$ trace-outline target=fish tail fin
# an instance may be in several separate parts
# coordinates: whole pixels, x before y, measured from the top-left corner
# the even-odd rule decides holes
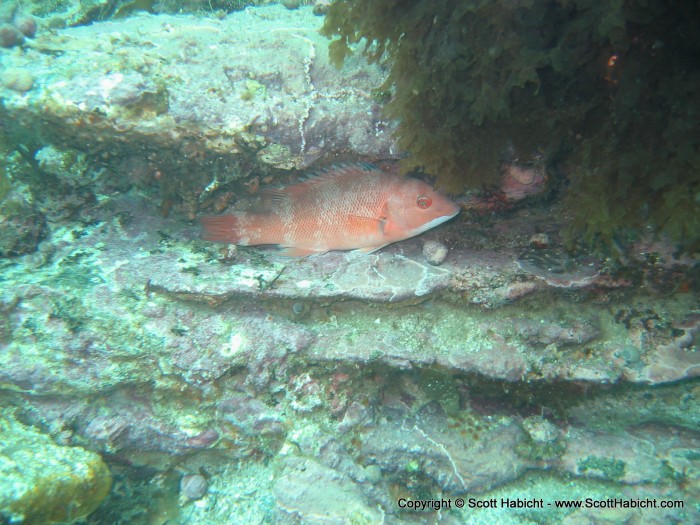
[[[240,242],[245,236],[241,230],[240,217],[237,215],[221,215],[219,216],[212,216],[204,217],[200,219],[202,227],[202,239],[207,241],[218,242],[233,244],[248,244]]]

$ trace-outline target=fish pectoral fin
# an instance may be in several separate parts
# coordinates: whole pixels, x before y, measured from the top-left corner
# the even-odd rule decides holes
[[[350,226],[355,226],[362,229],[377,229],[380,233],[384,234],[384,229],[386,222],[386,218],[378,218],[368,217],[356,215],[348,215],[349,219],[348,222]]]
[[[304,257],[312,255],[325,253],[325,251],[319,251],[313,250],[297,247],[289,246],[291,247],[280,247],[276,253],[284,257]]]

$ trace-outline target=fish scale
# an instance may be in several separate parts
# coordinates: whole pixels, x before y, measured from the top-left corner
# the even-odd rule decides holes
[[[355,237],[369,233],[359,228],[348,228],[342,221],[342,217],[380,217],[379,203],[386,201],[387,185],[377,184],[378,180],[367,178],[365,190],[371,191],[358,191],[357,182],[344,177],[339,180],[334,180],[310,190],[307,196],[303,197],[293,204],[293,216],[302,219],[296,221],[297,230],[300,238],[315,238],[321,240],[342,235]],[[317,221],[312,220],[317,217]]]
[[[278,189],[264,191],[263,195],[270,204],[265,211],[236,212],[230,215],[202,218],[204,240],[242,245],[277,245],[284,256],[303,256],[335,250],[358,250],[368,253],[387,245],[416,235],[449,219],[459,212],[457,205],[422,181],[386,173],[369,164],[363,163],[330,168],[297,184]]]

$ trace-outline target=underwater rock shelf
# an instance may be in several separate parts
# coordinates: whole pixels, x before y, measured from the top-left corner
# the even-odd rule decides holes
[[[0,84],[0,120],[4,131],[31,151],[32,141],[26,141],[32,130],[41,129],[41,140],[65,148],[74,148],[98,159],[118,177],[129,177],[140,183],[138,171],[160,172],[166,179],[158,181],[172,192],[176,179],[181,199],[188,199],[187,193],[197,194],[249,173],[251,164],[272,170],[303,169],[321,158],[337,159],[338,151],[350,157],[391,158],[390,125],[379,118],[379,107],[371,91],[383,81],[380,67],[366,65],[360,56],[339,71],[328,63],[328,40],[317,33],[323,19],[313,15],[310,7],[292,11],[278,5],[243,11],[222,19],[206,19],[189,16],[138,16],[133,18],[59,30],[41,31],[22,48],[2,51],[3,80]],[[190,213],[197,207],[190,202]]]
[[[580,381],[608,384],[620,381],[644,384],[660,384],[700,375],[700,354],[692,351],[700,326],[692,294],[644,298],[648,309],[638,312],[611,304],[595,304],[612,293],[625,293],[626,283],[601,277],[586,259],[579,272],[569,259],[567,272],[536,266],[532,254],[525,265],[519,251],[454,249],[444,264],[436,268],[425,262],[417,238],[368,255],[336,252],[304,259],[287,259],[265,249],[239,250],[232,260],[221,260],[219,247],[196,239],[198,230],[184,223],[152,214],[146,201],[125,197],[114,199],[89,228],[64,232],[49,263],[28,279],[19,276],[23,268],[5,267],[6,275],[26,284],[4,292],[4,311],[13,334],[6,351],[0,355],[0,381],[36,393],[81,393],[117,387],[126,375],[138,383],[160,382],[169,372],[196,386],[220,377],[239,366],[269,370],[285,360],[336,365],[345,363],[382,364],[398,369],[432,366],[508,381]],[[22,365],[30,354],[38,360],[33,370]],[[553,266],[556,250],[538,257]],[[73,363],[75,351],[93,357]],[[663,319],[651,328],[649,317]],[[527,215],[523,215],[520,227],[527,228]],[[62,373],[36,374],[58,368]],[[141,371],[144,360],[154,366]]]
[[[229,299],[248,297],[256,297],[268,299],[307,300],[329,303],[334,301],[351,299],[382,302],[399,302],[420,300],[441,289],[447,288],[453,274],[449,270],[432,267],[427,263],[400,255],[392,256],[332,253],[310,259],[302,263],[295,263],[273,256],[261,267],[243,263],[228,265],[223,273],[218,265],[198,265],[197,275],[189,278],[155,277],[149,281],[149,289],[186,300],[200,301],[213,305],[219,304]],[[172,264],[172,260],[164,257],[163,264]]]

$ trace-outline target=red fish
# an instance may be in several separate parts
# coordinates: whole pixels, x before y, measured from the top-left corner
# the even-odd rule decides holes
[[[269,190],[263,193],[269,204],[269,209],[261,212],[238,212],[228,215],[202,218],[204,240],[242,245],[278,245],[285,256],[305,256],[335,250],[355,250],[370,253],[392,243],[415,236],[448,220],[459,212],[459,207],[448,198],[436,192],[423,181],[385,173],[373,165],[363,163],[341,166],[297,184],[277,190]]]

